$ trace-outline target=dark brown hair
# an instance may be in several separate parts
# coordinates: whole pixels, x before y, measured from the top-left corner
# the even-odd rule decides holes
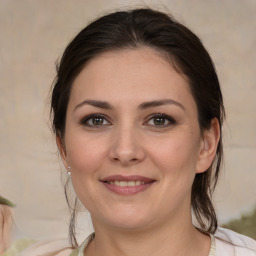
[[[178,22],[169,15],[161,12],[150,9],[136,9],[128,11],[119,11],[104,16],[92,22],[79,33],[69,44],[65,50],[57,68],[57,76],[53,86],[51,105],[53,118],[52,123],[53,129],[57,136],[63,137],[65,130],[66,113],[72,84],[74,80],[89,60],[106,51],[138,48],[142,46],[150,47],[162,53],[168,58],[177,71],[185,75],[188,80],[191,90],[193,96],[197,105],[198,113],[198,121],[202,131],[209,128],[213,118],[217,118],[221,129],[225,113],[223,103],[222,95],[218,79],[214,65],[208,53],[197,36],[186,27]],[[217,219],[211,198],[218,179],[223,153],[222,138],[221,136],[214,161],[206,172],[196,174],[192,189],[191,204],[192,210],[197,220],[200,229],[208,233],[214,233],[217,227]],[[74,224],[75,208],[73,211],[70,229],[71,241],[76,245]]]

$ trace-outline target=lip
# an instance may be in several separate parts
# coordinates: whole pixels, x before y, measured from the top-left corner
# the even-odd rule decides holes
[[[117,194],[122,195],[133,195],[144,191],[151,187],[155,182],[156,180],[151,179],[147,177],[135,175],[126,176],[120,175],[111,175],[113,176],[108,176],[100,180],[105,187],[109,190]],[[107,183],[111,181],[113,182],[118,181],[127,181],[125,182],[134,181],[140,181],[144,183],[145,184],[142,184],[134,186],[120,186],[113,184]]]
[[[100,180],[104,182],[111,181],[143,181],[147,183],[150,182],[154,181],[154,180],[143,176],[133,175],[128,176],[118,175],[111,175],[113,176],[108,176]]]

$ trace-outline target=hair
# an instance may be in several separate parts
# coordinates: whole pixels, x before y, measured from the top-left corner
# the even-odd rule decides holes
[[[105,52],[129,49],[134,49],[145,46],[153,49],[161,53],[168,58],[174,68],[186,77],[190,86],[191,92],[196,103],[198,114],[198,120],[201,131],[209,129],[213,118],[217,118],[220,126],[220,138],[214,160],[208,170],[202,173],[197,173],[192,186],[191,199],[191,205],[192,211],[197,221],[198,228],[206,233],[214,233],[217,227],[217,219],[212,200],[212,194],[215,188],[219,175],[223,154],[223,150],[221,130],[225,114],[222,95],[217,75],[211,58],[198,37],[186,27],[175,20],[172,16],[152,9],[145,8],[125,11],[119,11],[101,17],[92,22],[79,33],[67,46],[57,67],[57,74],[53,86],[51,102],[52,128],[56,135],[63,139],[65,132],[66,113],[73,81],[88,62],[97,56]],[[75,235],[75,217],[76,209],[73,209],[70,225],[70,238],[73,245],[77,245]]]

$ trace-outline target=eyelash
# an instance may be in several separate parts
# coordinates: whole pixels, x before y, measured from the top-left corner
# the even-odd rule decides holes
[[[156,127],[158,126],[160,128],[169,127],[167,126],[173,125],[177,123],[175,119],[168,115],[159,113],[157,114],[155,114],[151,115],[147,122],[150,122],[148,121],[153,120],[154,122],[154,118],[156,121],[157,117],[159,119],[163,119],[169,123],[167,124],[162,124],[164,125],[160,124],[162,125],[151,124],[150,126],[154,126]]]
[[[112,124],[108,121],[108,119],[105,115],[99,114],[92,114],[88,116],[87,116],[80,121],[80,125],[81,124],[88,127],[95,128],[100,128],[104,126],[108,126]],[[150,116],[144,124],[148,123],[149,121],[153,120],[153,122],[156,121],[157,117],[159,119],[163,119],[165,123],[167,120],[168,124],[163,124],[158,125],[154,124],[147,124],[150,126],[154,126],[160,128],[164,128],[173,125],[177,123],[175,119],[165,114],[158,113]],[[94,124],[88,124],[90,123],[88,122],[93,120],[93,118],[98,118],[103,120],[103,124],[96,125]],[[105,121],[107,121],[107,124],[104,124]]]
[[[84,126],[99,128],[102,126],[106,126],[111,124],[110,123],[107,119],[105,115],[99,114],[92,114],[88,116],[87,116],[80,121],[80,124],[84,125]],[[106,121],[109,123],[107,124],[99,125],[89,124],[88,122],[93,120],[93,118],[98,118],[103,119],[103,122]]]

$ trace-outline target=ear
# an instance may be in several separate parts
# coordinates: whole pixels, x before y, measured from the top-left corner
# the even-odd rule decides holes
[[[68,169],[68,165],[69,166],[67,162],[66,155],[66,151],[65,144],[63,140],[59,134],[56,137],[56,143],[61,157],[64,165],[66,169]]]
[[[202,136],[201,140],[199,153],[198,157],[196,173],[201,173],[205,171],[209,168],[213,161],[215,156],[219,141],[220,137],[220,128],[219,123],[217,118],[213,118],[211,121],[211,124],[209,129],[204,130]]]

